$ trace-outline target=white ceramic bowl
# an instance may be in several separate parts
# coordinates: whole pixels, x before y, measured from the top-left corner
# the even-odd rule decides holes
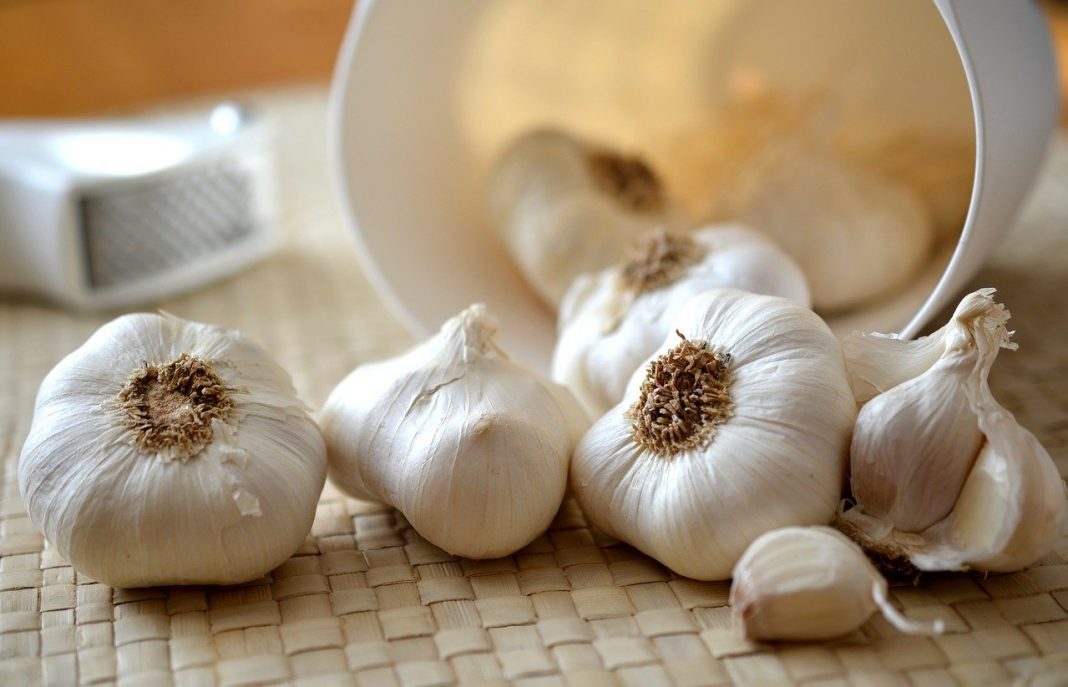
[[[1010,225],[1043,158],[1058,108],[1050,37],[1037,3],[1024,0],[813,0],[715,1],[575,0],[545,3],[528,0],[451,0],[439,2],[359,0],[342,47],[334,76],[329,131],[333,176],[366,273],[393,311],[418,335],[425,335],[471,302],[484,301],[499,316],[507,349],[545,370],[554,341],[554,318],[528,289],[483,218],[481,194],[488,163],[506,140],[533,125],[550,122],[639,147],[649,132],[666,131],[706,114],[722,103],[732,69],[741,63],[759,65],[780,88],[832,88],[928,133],[953,132],[974,136],[975,173],[969,210],[957,244],[906,289],[880,305],[831,323],[838,328],[864,327],[914,336],[973,276]]]

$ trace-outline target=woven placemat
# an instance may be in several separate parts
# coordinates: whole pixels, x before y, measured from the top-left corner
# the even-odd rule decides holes
[[[1068,545],[1063,545],[1025,573],[946,576],[891,590],[895,602],[912,618],[944,618],[948,633],[936,638],[905,638],[879,618],[839,642],[769,646],[747,642],[731,629],[726,583],[702,583],[680,578],[634,550],[591,531],[575,505],[567,503],[548,532],[510,559],[476,562],[453,558],[425,542],[393,511],[342,497],[328,484],[311,535],[298,553],[264,580],[237,587],[113,590],[76,574],[43,540],[26,517],[17,489],[16,459],[30,422],[34,396],[43,375],[108,317],[69,315],[43,306],[0,303],[0,455],[4,460],[0,494],[0,684],[232,685],[270,683],[425,686],[458,684],[582,685],[861,684],[1068,684]],[[324,132],[325,92],[317,87],[251,96],[280,127],[281,218],[287,239],[280,253],[240,276],[160,306],[180,316],[243,330],[268,346],[289,370],[302,397],[317,408],[342,375],[359,363],[398,351],[412,343],[362,278],[327,185]],[[1014,231],[975,285],[995,285],[1013,312],[1020,352],[1002,354],[992,378],[996,394],[1048,447],[1063,475],[1068,473],[1068,300],[1068,141],[1058,141],[1037,192]]]

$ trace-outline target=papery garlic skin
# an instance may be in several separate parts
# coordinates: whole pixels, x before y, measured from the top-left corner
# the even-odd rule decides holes
[[[555,129],[540,129],[521,136],[507,148],[490,173],[487,191],[488,217],[530,285],[546,303],[556,308],[576,276],[597,271],[618,261],[626,247],[643,231],[659,225],[673,225],[679,222],[678,213],[671,207],[657,175],[639,158],[623,155]]]
[[[1017,345],[1011,342],[1011,334],[1005,326],[1010,314],[993,300],[994,288],[983,288],[964,296],[948,322],[932,334],[910,341],[889,334],[854,332],[841,338],[841,345],[855,398],[860,405],[904,382],[922,375],[948,354],[958,357],[970,351],[982,352],[982,360],[975,360],[989,367],[1000,348],[1015,350]]]
[[[1048,453],[1031,433],[1019,426],[1011,415],[999,407],[997,411],[983,415],[984,430],[991,439],[983,448],[950,516],[927,533],[928,547],[911,557],[920,569],[942,569],[965,566],[989,572],[1012,572],[1028,566],[1049,552],[1055,543],[1068,533],[1068,510],[1065,484]]]
[[[994,289],[981,289],[963,298],[949,324],[916,343],[854,334],[843,342],[858,399],[863,399],[873,390],[889,389],[867,401],[858,418],[851,462],[851,482],[857,504],[839,515],[859,542],[887,557],[904,559],[922,571],[972,569],[1001,572],[1023,569],[1044,555],[1065,532],[1068,521],[1064,483],[1044,447],[994,400],[986,378],[1000,348],[1015,349],[1006,326],[1010,314],[993,300]],[[974,421],[980,440],[976,458],[968,458],[974,437],[964,428]],[[959,366],[953,374],[939,374],[942,367]],[[914,473],[914,479],[902,479],[902,472]],[[952,406],[937,400],[954,398]],[[923,424],[916,416],[930,414]],[[913,379],[898,381],[912,373]],[[916,374],[927,363],[931,367]]]
[[[662,343],[682,307],[697,294],[713,288],[734,288],[755,293],[787,297],[808,308],[811,302],[803,273],[789,257],[763,237],[739,225],[711,225],[685,235],[672,235],[658,228],[640,236],[635,254],[627,261],[594,275],[582,275],[573,285],[560,309],[558,338],[552,361],[552,378],[570,388],[591,416],[598,417],[621,400],[627,383],[634,372]],[[683,261],[664,280],[648,289],[628,278],[630,268],[641,267],[643,274],[667,268],[654,262],[680,258],[661,246],[670,241],[677,245]]]
[[[783,527],[766,533],[750,545],[733,570],[730,603],[735,620],[749,639],[798,641],[831,639],[847,634],[859,628],[876,610],[880,610],[890,623],[906,634],[930,634],[942,632],[941,620],[930,626],[905,619],[888,601],[887,583],[865,556],[859,547],[842,534],[828,527]]]
[[[322,410],[321,423],[328,450],[330,480],[349,495],[393,505],[426,540],[450,553],[473,558],[494,558],[514,553],[547,529],[563,500],[571,451],[589,421],[569,392],[513,361],[496,345],[496,323],[482,305],[474,305],[445,323],[438,334],[396,358],[358,367],[334,389]]]
[[[46,376],[38,394],[33,422],[19,461],[19,488],[31,520],[77,571],[116,588],[169,584],[234,584],[259,578],[291,556],[307,538],[326,473],[325,449],[319,429],[297,397],[288,375],[262,348],[239,333],[163,315],[133,313],[102,326],[85,344],[65,358]],[[185,388],[169,396],[158,377],[176,361],[197,361],[203,379],[217,379],[217,398],[227,398],[227,409],[213,418],[205,407],[195,416]],[[138,378],[157,402],[141,428],[132,425],[128,406],[119,397]],[[194,425],[197,434],[191,441],[174,441]]]
[[[825,312],[843,311],[889,294],[917,272],[930,255],[933,237],[930,217],[916,194],[904,186],[836,156],[826,148],[797,137],[789,137],[768,145],[752,159],[729,193],[724,215],[766,234],[801,266],[808,280],[815,309]]]
[[[704,292],[688,302],[675,321],[672,334],[631,379],[623,401],[594,423],[577,447],[572,460],[571,483],[577,499],[593,525],[647,553],[681,575],[705,580],[726,579],[745,548],[763,532],[790,525],[821,524],[831,521],[841,490],[850,435],[857,414],[836,339],[819,317],[791,300],[724,289]],[[700,420],[669,425],[669,442],[658,445],[647,438],[658,417],[677,419],[669,410],[673,403],[683,403]],[[701,365],[688,372],[686,360],[696,360]],[[671,389],[656,380],[671,376]]]

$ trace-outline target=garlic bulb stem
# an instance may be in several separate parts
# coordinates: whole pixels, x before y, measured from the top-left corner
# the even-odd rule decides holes
[[[594,149],[587,153],[586,162],[594,184],[598,189],[613,198],[622,205],[636,213],[650,213],[662,210],[665,204],[664,190],[661,182],[657,175],[641,157],[603,149]]]
[[[135,435],[135,440],[140,448],[149,452],[172,450],[177,457],[185,460],[193,456],[206,446],[213,438],[212,420],[226,422],[232,413],[234,404],[231,393],[207,362],[183,353],[175,359],[158,366],[145,363],[142,369],[132,374],[117,397],[127,417],[127,426]]]
[[[982,363],[996,355],[998,349],[1016,350],[1017,345],[1011,341],[1012,332],[1005,328],[1011,314],[993,299],[994,288],[983,288],[965,296],[958,305],[949,321],[934,333],[912,341],[906,341],[888,334],[855,332],[842,338],[841,343],[857,403],[862,404],[904,382],[919,376],[931,368],[939,359],[949,353],[961,354],[970,350],[980,354],[977,363]]]
[[[684,268],[699,261],[705,252],[702,247],[692,236],[680,234],[671,234],[661,227],[645,234],[639,239],[626,257],[619,270],[619,281],[624,290],[637,295],[674,282]]]
[[[668,457],[706,446],[713,438],[717,427],[731,418],[733,406],[729,391],[731,377],[730,356],[707,342],[689,341],[681,332],[677,332],[681,342],[650,363],[636,403],[630,412],[633,422],[633,437],[635,442],[657,454]]]

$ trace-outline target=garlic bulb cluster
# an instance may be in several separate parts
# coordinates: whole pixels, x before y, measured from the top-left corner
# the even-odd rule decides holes
[[[884,296],[913,276],[930,256],[934,230],[927,210],[913,190],[834,154],[828,147],[816,144],[799,135],[774,141],[755,155],[731,187],[723,215],[765,233],[798,262],[809,281],[815,308],[824,312],[841,311]]]
[[[328,451],[330,479],[340,488],[353,496],[387,503],[398,509],[425,539],[450,553],[473,558],[495,558],[515,552],[546,530],[563,501],[571,451],[588,422],[571,393],[509,359],[496,343],[497,326],[483,305],[473,305],[445,323],[438,334],[398,357],[356,368],[331,394],[322,411],[321,422]]]
[[[790,525],[829,523],[840,497],[850,436],[857,413],[838,343],[823,321],[810,310],[788,299],[725,289],[702,292],[682,308],[666,341],[632,377],[621,402],[593,424],[574,451],[571,476],[572,490],[589,519],[599,528],[641,550],[682,575],[699,579],[726,579],[745,548],[763,532]]]
[[[636,369],[658,348],[668,334],[680,309],[697,294],[713,288],[730,288],[789,298],[808,308],[810,303],[807,285],[800,269],[790,258],[763,237],[737,225],[714,225],[686,234],[674,234],[660,228],[644,233],[621,265],[576,279],[561,308],[559,333],[552,363],[552,379],[569,386],[592,417],[601,415],[621,400],[627,382]]]
[[[864,545],[891,557],[903,557],[922,570],[943,570],[970,567],[991,571],[1010,571],[1025,567],[1046,553],[1065,530],[1067,518],[1064,484],[1046,450],[994,399],[986,379],[1000,349],[1015,347],[1005,326],[1010,314],[993,300],[994,289],[982,289],[966,296],[943,329],[912,343],[878,335],[852,335],[843,344],[858,403],[862,404],[851,445],[851,486],[857,505],[841,514],[843,522]]]
[[[76,570],[110,586],[137,587],[167,584],[231,584],[257,579],[287,559],[305,541],[326,476],[326,453],[319,429],[297,398],[288,374],[260,347],[241,334],[164,315],[136,314],[121,317],[101,327],[84,345],[66,357],[46,376],[38,394],[33,422],[19,461],[19,487],[31,520]]]
[[[751,544],[734,568],[730,596],[733,616],[747,638],[758,640],[818,640],[834,638],[856,630],[877,610],[897,629],[907,634],[938,634],[945,628],[940,620],[927,624],[910,621],[889,603],[887,583],[870,562],[859,547],[842,534],[828,527],[785,527],[765,533]]]
[[[659,177],[640,157],[626,155],[582,140],[556,129],[540,129],[522,136],[506,150],[491,172],[487,192],[488,216],[530,285],[547,304],[557,307],[574,279],[581,274],[600,270],[618,261],[627,246],[644,230],[677,221]]]

